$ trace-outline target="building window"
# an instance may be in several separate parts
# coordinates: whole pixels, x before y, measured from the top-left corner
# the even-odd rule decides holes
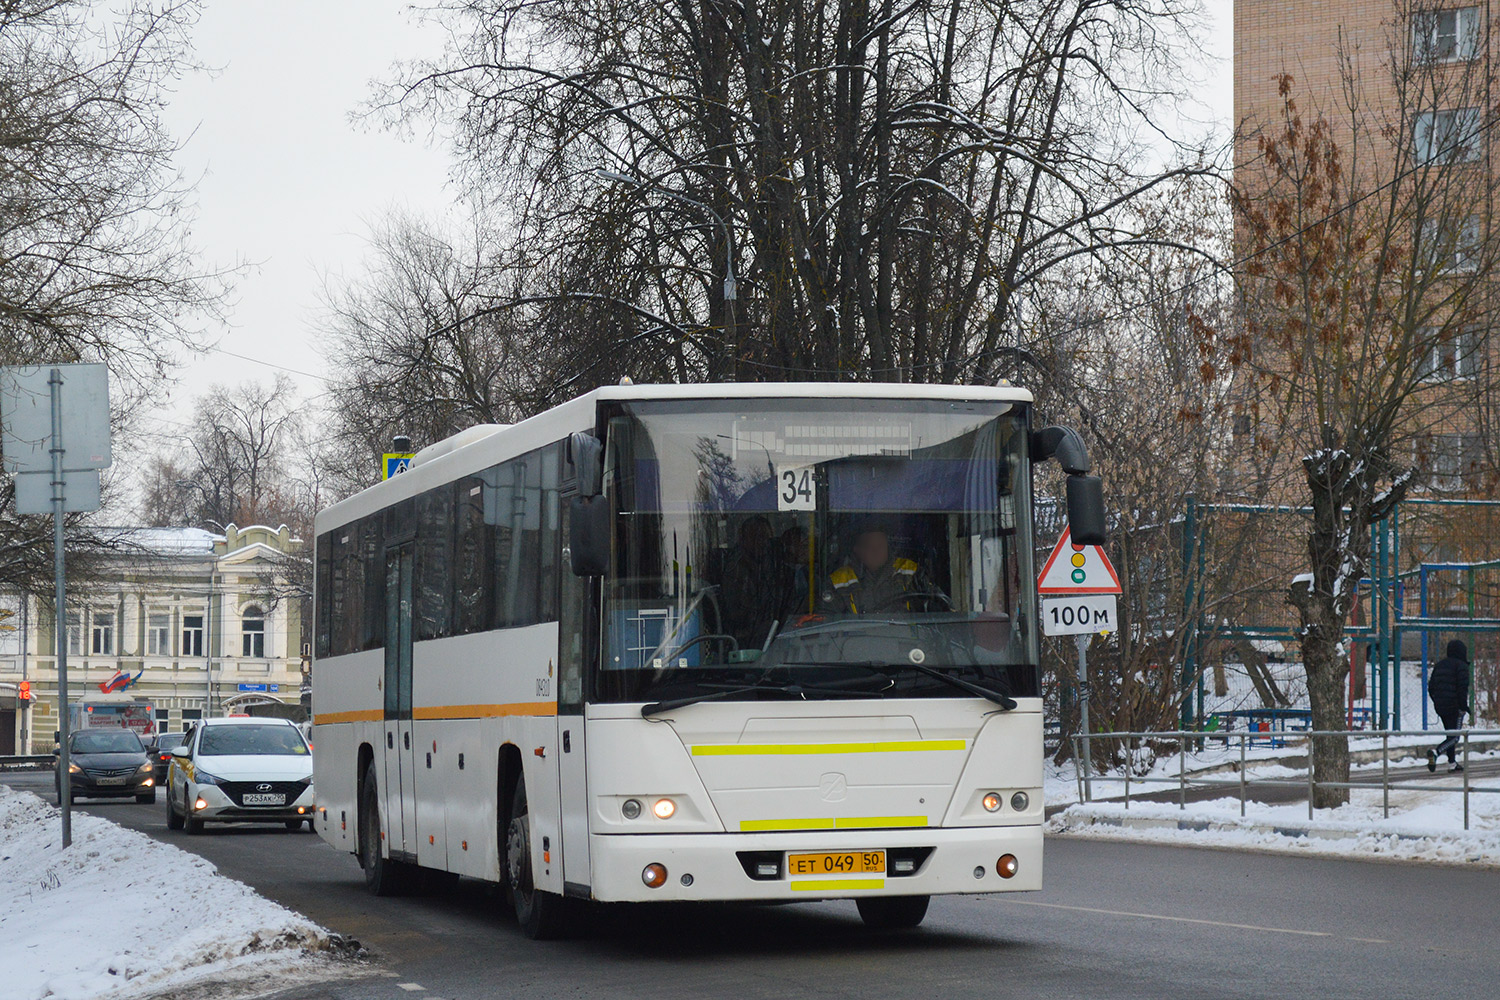
[[[203,719],[203,710],[199,708],[183,708],[181,711],[182,726],[184,731]]]
[[[1419,163],[1470,161],[1477,159],[1481,150],[1481,117],[1479,107],[1469,107],[1418,114],[1414,127],[1415,155]]]
[[[92,618],[90,652],[95,655],[114,655],[114,631],[115,617],[112,611],[93,611]]]
[[[170,732],[170,709],[159,707],[154,710],[154,714],[156,723],[156,735],[164,734]]]
[[[1416,12],[1413,17],[1413,47],[1416,58],[1421,61],[1452,61],[1473,59],[1478,54],[1480,25],[1479,7],[1466,7]]]
[[[1462,273],[1473,272],[1478,268],[1483,250],[1481,219],[1477,216],[1467,216],[1459,220],[1429,220],[1423,223],[1419,240],[1422,267],[1431,267],[1437,274],[1458,272]]]
[[[66,625],[68,654],[73,655],[82,655],[82,636],[81,613],[76,611],[66,613]]]
[[[153,613],[148,614],[147,635],[147,654],[154,656],[171,656],[170,639],[170,616],[166,613]]]
[[[1428,473],[1428,480],[1433,489],[1445,491],[1460,490],[1479,468],[1482,460],[1482,442],[1477,434],[1447,433],[1425,436],[1417,442],[1416,465]]]
[[[188,614],[183,616],[182,639],[181,655],[185,657],[199,657],[203,655],[204,643],[204,616],[200,614]]]
[[[260,659],[265,658],[265,629],[266,625],[263,611],[258,607],[253,605],[246,608],[242,617],[242,657]]]
[[[1429,329],[1419,333],[1419,343],[1425,345],[1419,360],[1418,376],[1425,382],[1440,382],[1478,377],[1483,360],[1482,347],[1482,331],[1476,328],[1465,328],[1446,338]]]

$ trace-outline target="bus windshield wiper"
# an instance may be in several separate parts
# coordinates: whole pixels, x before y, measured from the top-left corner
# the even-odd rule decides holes
[[[888,663],[876,661],[795,661],[781,666],[816,666],[831,667],[844,666],[865,669],[882,675],[891,670],[910,670],[932,678],[973,695],[984,698],[998,705],[1005,711],[1015,710],[1017,702],[1007,694],[972,682],[947,672],[923,664],[911,663]]]
[[[790,682],[778,684],[757,683],[732,687],[721,690],[650,703],[642,706],[641,715],[646,718],[668,711],[707,701],[721,700],[764,691],[775,692],[800,697],[807,692],[835,694],[852,697],[882,697],[882,692],[863,690],[842,685],[804,684]]]

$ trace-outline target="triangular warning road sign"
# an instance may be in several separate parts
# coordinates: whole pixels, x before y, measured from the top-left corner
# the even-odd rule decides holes
[[[1122,590],[1117,573],[1100,546],[1076,546],[1071,543],[1070,529],[1066,529],[1044,565],[1038,580],[1038,594],[1048,595],[1121,594]]]

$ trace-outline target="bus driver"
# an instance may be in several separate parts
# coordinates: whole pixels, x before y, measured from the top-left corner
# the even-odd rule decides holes
[[[888,531],[882,526],[872,523],[860,529],[846,564],[833,572],[821,597],[821,603],[826,610],[859,614],[895,610],[910,610],[908,602],[900,600],[903,594],[935,596],[941,594],[916,561],[903,557],[891,557]]]

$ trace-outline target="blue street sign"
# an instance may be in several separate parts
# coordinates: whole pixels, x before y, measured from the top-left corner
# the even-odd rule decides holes
[[[238,690],[242,692],[267,692],[267,685],[263,683],[239,683]]]
[[[409,468],[410,462],[414,455],[409,453],[384,453],[383,458],[383,478],[387,479],[404,472]]]

